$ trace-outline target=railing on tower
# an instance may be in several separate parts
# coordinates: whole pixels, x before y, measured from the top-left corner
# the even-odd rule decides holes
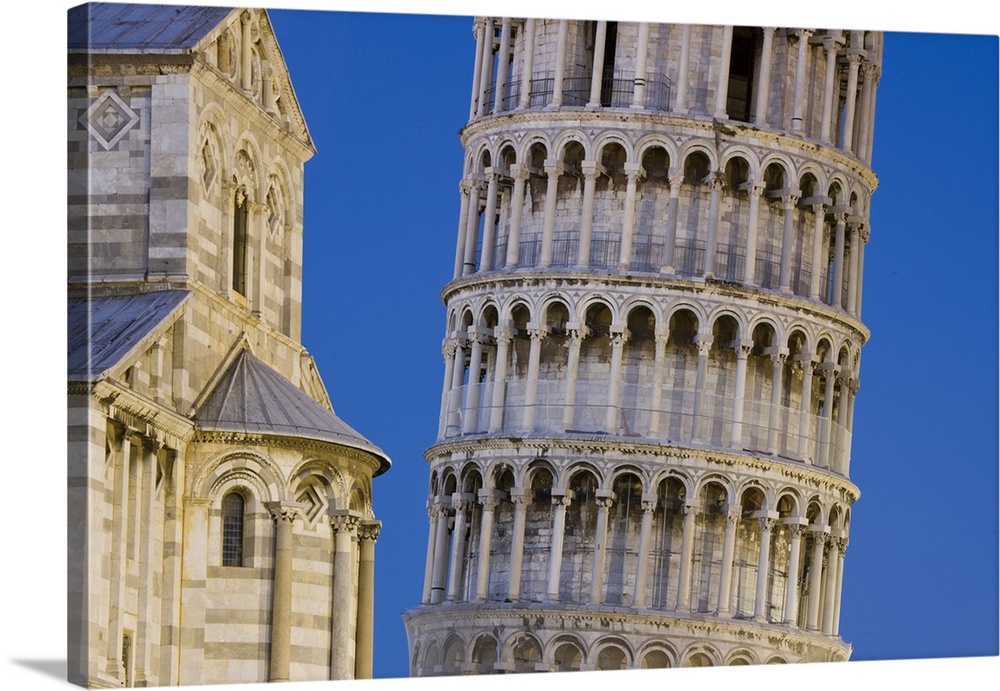
[[[538,380],[534,403],[529,405],[529,384],[524,379],[501,382],[498,411],[493,407],[495,381],[478,384],[478,399],[469,401],[470,387],[464,386],[447,393],[441,441],[488,433],[517,436],[534,435],[573,435],[612,436],[656,443],[691,444],[767,454],[820,467],[846,477],[849,471],[851,435],[848,430],[823,415],[809,414],[803,430],[801,409],[784,406],[774,408],[766,402],[744,401],[739,430],[734,432],[734,403],[731,397],[703,393],[699,403],[693,391],[663,390],[658,404],[654,408],[652,387],[646,385],[622,383],[619,405],[610,407],[607,381],[577,381],[575,401],[571,407],[566,401],[566,382],[559,380]],[[466,419],[470,414],[476,419],[471,423]]]

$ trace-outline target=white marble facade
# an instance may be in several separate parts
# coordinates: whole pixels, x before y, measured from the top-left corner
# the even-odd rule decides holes
[[[860,492],[850,480],[851,431],[862,347],[870,336],[860,317],[870,198],[878,182],[870,166],[882,37],[878,32],[481,17],[475,20],[477,47],[468,123],[460,133],[465,153],[453,280],[445,287],[444,377],[437,442],[425,454],[429,464],[428,537],[422,604],[405,611],[413,675],[602,669],[844,660],[851,648],[839,635],[841,584],[853,504]]]

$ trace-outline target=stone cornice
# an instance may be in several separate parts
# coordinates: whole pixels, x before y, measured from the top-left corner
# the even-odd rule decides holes
[[[108,417],[119,421],[153,438],[163,435],[167,437],[171,446],[179,447],[192,440],[195,431],[193,422],[179,413],[138,394],[126,387],[112,380],[105,379],[92,383],[91,392],[99,409],[103,409]]]
[[[521,125],[534,129],[584,129],[600,127],[621,132],[635,132],[637,136],[643,136],[651,131],[663,132],[665,136],[681,133],[686,139],[702,136],[716,148],[720,135],[771,152],[777,149],[790,153],[797,152],[813,161],[821,159],[843,171],[857,176],[871,193],[878,187],[878,178],[865,162],[849,153],[829,146],[819,141],[788,133],[759,128],[749,123],[716,120],[709,116],[696,116],[639,110],[606,108],[591,111],[563,106],[554,110],[534,109],[519,111],[508,111],[495,116],[486,116],[467,124],[459,132],[463,147],[468,148],[469,143],[475,136],[489,133],[493,130],[507,134]]]
[[[332,456],[338,460],[361,465],[366,469],[369,476],[374,475],[380,467],[381,461],[380,457],[368,452],[345,445],[302,437],[234,431],[204,430],[195,430],[190,439],[192,442],[208,444],[212,443],[241,446],[259,446],[300,450],[309,452],[326,457]]]
[[[708,282],[700,278],[680,278],[652,273],[638,274],[611,273],[601,269],[581,270],[570,267],[527,267],[518,269],[474,274],[451,281],[440,292],[445,305],[471,291],[495,294],[504,291],[544,291],[548,296],[553,289],[586,288],[598,288],[604,293],[615,288],[642,290],[646,296],[651,297],[649,290],[687,297],[705,297],[725,301],[729,304],[743,305],[757,312],[763,306],[773,313],[776,308],[784,308],[790,316],[802,316],[820,321],[824,326],[837,325],[856,340],[859,346],[863,346],[870,337],[870,331],[861,321],[847,313],[824,303],[799,296],[792,296],[761,288],[736,283]]]
[[[573,603],[557,604],[550,603],[508,602],[492,602],[446,603],[409,608],[402,613],[405,622],[419,620],[421,628],[443,623],[465,630],[488,630],[504,619],[516,620],[519,625],[529,617],[535,630],[587,631],[628,630],[634,637],[636,627],[645,625],[660,631],[667,629],[686,629],[685,633],[693,637],[705,638],[722,634],[734,640],[782,642],[782,648],[793,650],[816,647],[826,650],[832,658],[846,660],[851,646],[838,637],[779,624],[763,623],[748,619],[721,618],[707,613],[684,613],[661,610],[642,610],[613,606],[602,606]]]

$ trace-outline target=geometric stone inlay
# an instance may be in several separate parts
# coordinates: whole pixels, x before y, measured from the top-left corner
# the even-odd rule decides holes
[[[102,146],[106,150],[111,149],[139,120],[139,116],[112,90],[106,90],[100,95],[86,112],[80,117],[80,121],[85,125],[90,133]]]
[[[304,505],[302,511],[307,522],[313,524],[318,518],[326,513],[328,505],[326,497],[320,493],[315,485],[309,483],[295,500]]]

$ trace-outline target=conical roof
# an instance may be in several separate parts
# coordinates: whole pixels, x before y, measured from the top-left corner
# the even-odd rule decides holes
[[[380,459],[379,475],[388,469],[390,462],[384,452],[277,372],[247,350],[243,350],[238,354],[194,416],[194,420],[201,431],[239,432],[305,438],[347,446],[371,453]]]

